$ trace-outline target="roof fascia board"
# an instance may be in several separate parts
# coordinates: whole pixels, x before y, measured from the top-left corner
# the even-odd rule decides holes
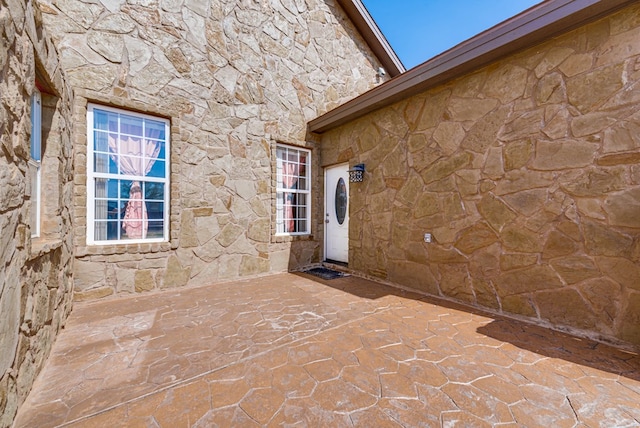
[[[356,27],[376,56],[380,61],[388,74],[392,77],[394,77],[406,71],[405,67],[385,37],[364,5],[361,0],[336,0],[345,11],[350,19]]]
[[[632,3],[637,0],[551,0],[535,6],[512,18],[485,31],[445,52],[309,122],[309,130],[319,134],[376,110],[463,75],[520,50],[533,46],[553,37],[590,22]]]

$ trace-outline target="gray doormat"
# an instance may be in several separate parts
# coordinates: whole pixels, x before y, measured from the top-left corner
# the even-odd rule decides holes
[[[346,275],[342,272],[341,272],[326,268],[322,267],[317,268],[313,268],[304,272],[321,278],[327,280],[343,277]]]

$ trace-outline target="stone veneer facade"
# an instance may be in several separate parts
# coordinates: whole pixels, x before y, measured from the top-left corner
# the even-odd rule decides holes
[[[317,210],[312,218],[312,236],[275,237],[275,143],[284,143],[312,149],[313,187],[321,187],[315,145],[307,135],[306,122],[379,84],[376,73],[379,63],[335,1],[315,0],[250,1],[150,0],[145,1],[117,0],[90,2],[66,0],[53,2],[41,1],[45,23],[60,51],[61,64],[74,91],[75,159],[74,239],[76,254],[74,282],[76,300],[173,287],[202,284],[295,269],[321,260],[321,248]],[[171,122],[171,173],[170,242],[157,244],[109,245],[86,246],[86,111],[88,101],[169,118]],[[313,199],[312,207],[322,206],[321,200]]]
[[[640,345],[640,47],[640,5],[636,4],[613,15],[536,46],[325,133],[321,142],[321,166],[347,161],[367,164],[365,182],[351,186],[349,267],[355,271],[399,285],[601,339]],[[422,242],[425,232],[433,233],[434,243]]]
[[[72,189],[72,165],[69,123],[71,116],[71,92],[65,83],[59,66],[56,49],[42,28],[42,16],[33,1],[0,0],[0,230],[0,390],[0,427],[10,426],[19,406],[25,399],[36,376],[45,362],[56,336],[71,310],[73,257],[71,223]],[[31,181],[27,166],[30,156],[31,114],[31,97],[37,82],[42,92],[42,171],[40,236],[32,238],[30,219],[36,197],[31,191]]]

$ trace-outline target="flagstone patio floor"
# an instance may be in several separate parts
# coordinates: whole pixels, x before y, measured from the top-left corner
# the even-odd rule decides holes
[[[276,426],[317,427],[519,426],[534,427],[640,427],[640,355],[509,319],[499,318],[352,276],[326,281],[304,274],[282,274],[255,279],[76,304],[72,313],[32,391],[15,420],[14,427],[231,427]]]

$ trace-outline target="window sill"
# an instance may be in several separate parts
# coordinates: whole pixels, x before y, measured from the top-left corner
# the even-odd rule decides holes
[[[145,243],[133,243],[125,244],[121,243],[117,244],[99,245],[89,245],[76,247],[76,256],[83,257],[81,256],[103,255],[103,256],[123,254],[135,254],[158,253],[170,251],[173,247],[171,242],[163,241],[165,242]]]
[[[39,258],[56,250],[62,247],[63,241],[60,239],[54,239],[32,238],[31,245],[31,250],[29,256],[29,260],[33,260]]]
[[[299,234],[294,235],[290,234],[277,234],[272,236],[272,242],[276,243],[280,243],[298,241],[314,241],[314,234]]]

